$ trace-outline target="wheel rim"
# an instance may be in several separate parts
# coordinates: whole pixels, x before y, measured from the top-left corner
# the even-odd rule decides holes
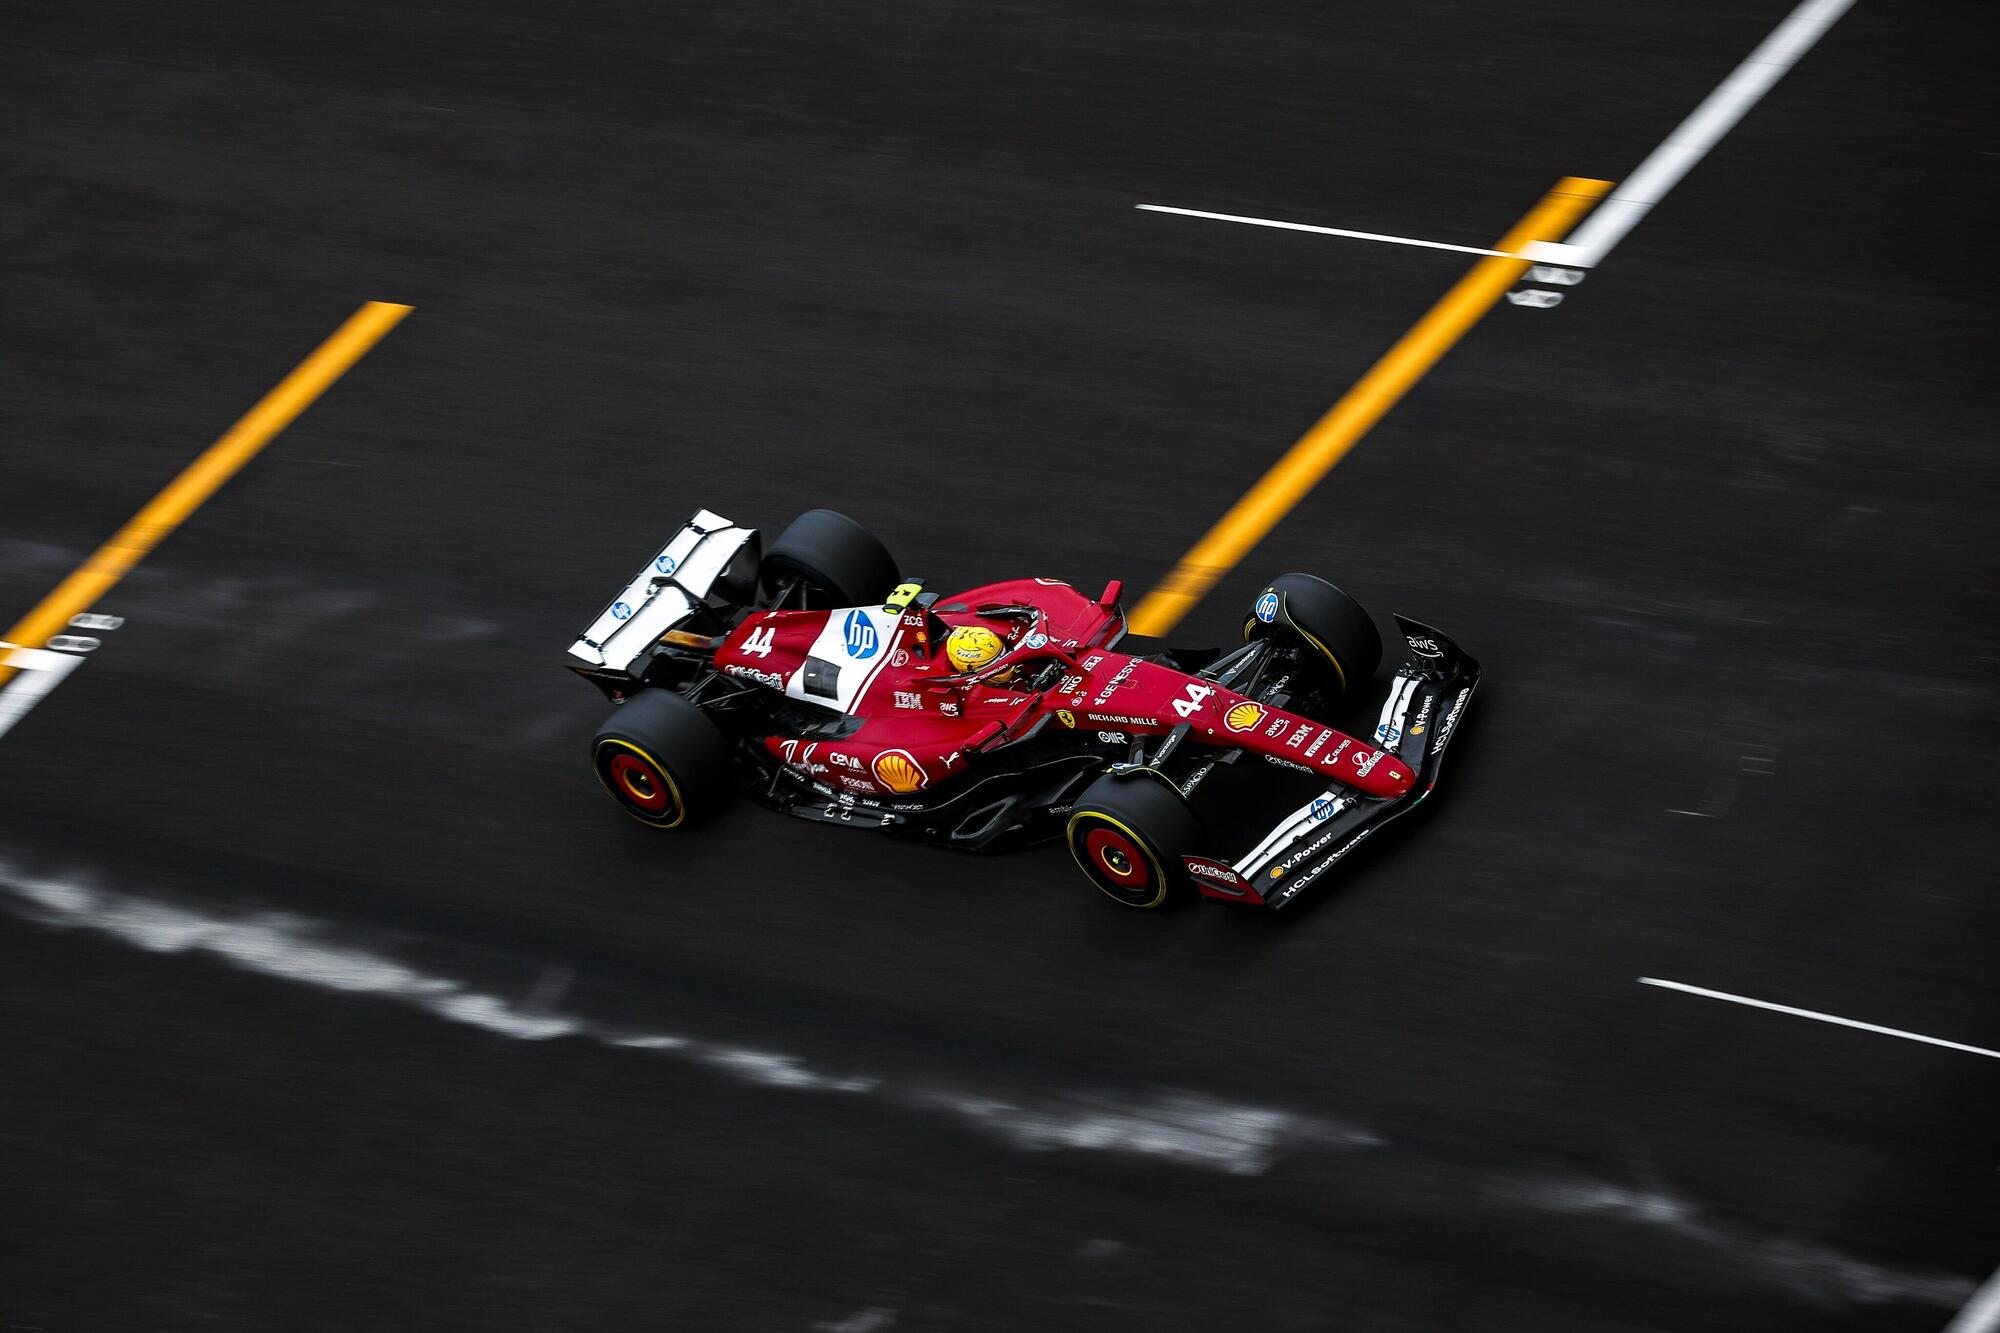
[[[1131,830],[1105,816],[1092,813],[1077,817],[1081,827],[1073,826],[1071,844],[1074,857],[1094,884],[1115,900],[1126,906],[1152,907],[1164,899],[1164,885],[1155,855]]]
[[[663,827],[673,827],[681,822],[683,810],[677,787],[662,765],[643,751],[627,742],[608,739],[601,743],[599,753],[599,776],[609,791],[631,814],[645,822]]]

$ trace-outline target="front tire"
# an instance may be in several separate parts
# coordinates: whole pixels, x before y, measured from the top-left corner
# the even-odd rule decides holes
[[[1331,583],[1306,573],[1279,574],[1259,595],[1245,621],[1243,635],[1246,642],[1265,637],[1288,638],[1312,668],[1332,703],[1366,688],[1381,662],[1382,642],[1374,622],[1358,601]]]
[[[593,740],[592,767],[609,794],[634,818],[655,828],[672,829],[709,818],[726,803],[732,786],[730,746],[718,728],[700,709],[680,696],[664,690],[644,690],[617,708]]]
[[[1201,824],[1175,787],[1154,773],[1142,772],[1102,776],[1085,791],[1073,808],[1065,835],[1073,858],[1096,887],[1121,906],[1141,910],[1177,906],[1199,896],[1186,876],[1181,857],[1201,843]]]

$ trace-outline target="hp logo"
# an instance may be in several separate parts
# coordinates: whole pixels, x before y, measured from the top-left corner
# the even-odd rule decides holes
[[[629,618],[633,613],[633,609],[627,604],[622,601],[617,601],[611,608],[611,612],[615,619],[622,621]]]
[[[659,573],[667,575],[673,574],[677,567],[677,563],[671,555],[662,554],[655,559],[655,566]]]
[[[864,659],[872,657],[879,649],[878,633],[864,610],[857,609],[849,612],[844,622],[844,649],[849,658]]]
[[[1254,609],[1257,618],[1267,624],[1275,621],[1279,608],[1279,600],[1275,591],[1267,591],[1257,599]]]
[[[1334,813],[1335,805],[1331,799],[1323,796],[1315,799],[1312,804],[1311,815],[1315,821],[1322,821],[1328,818]]]

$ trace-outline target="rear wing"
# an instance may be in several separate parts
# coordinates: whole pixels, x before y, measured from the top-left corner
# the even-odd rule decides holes
[[[737,527],[729,519],[702,509],[642,567],[568,650],[570,656],[591,671],[628,672],[635,661],[666,632],[688,619],[712,592],[747,605],[754,597],[761,546],[756,529]]]

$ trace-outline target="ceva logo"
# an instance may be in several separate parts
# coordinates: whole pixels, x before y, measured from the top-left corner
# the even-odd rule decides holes
[[[858,609],[849,612],[844,622],[844,649],[849,658],[866,659],[875,655],[879,648],[879,639],[874,625],[864,610]]]
[[[1279,608],[1279,600],[1275,591],[1266,591],[1256,601],[1254,610],[1258,619],[1267,624],[1275,621]]]

